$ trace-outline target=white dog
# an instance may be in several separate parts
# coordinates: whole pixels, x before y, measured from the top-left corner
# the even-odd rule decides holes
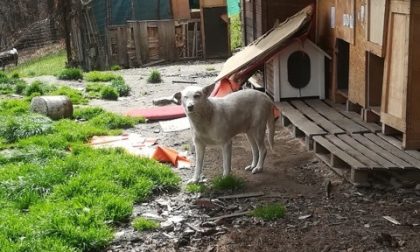
[[[269,136],[268,141],[271,149],[272,149],[274,138],[274,122],[273,107],[275,106],[269,97],[265,94],[259,91],[251,90],[244,90],[235,92],[221,98],[213,97],[208,97],[212,89],[191,86],[174,95],[173,99],[175,103],[183,105],[186,114],[190,122],[196,154],[196,163],[194,175],[188,183],[195,183],[199,182],[202,172],[205,149],[206,145],[220,145],[223,149],[223,176],[229,175],[231,168],[232,138],[239,133],[246,133],[252,148],[253,159],[251,165],[244,168],[255,173],[262,171],[265,158],[267,151],[264,143],[266,127],[267,126],[269,130]]]

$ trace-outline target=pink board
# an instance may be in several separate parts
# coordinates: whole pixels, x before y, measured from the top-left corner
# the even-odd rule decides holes
[[[128,116],[137,117],[143,117],[150,120],[163,120],[180,118],[185,116],[185,113],[183,107],[179,105],[171,105],[173,106],[153,107],[148,108],[132,109],[124,113]]]

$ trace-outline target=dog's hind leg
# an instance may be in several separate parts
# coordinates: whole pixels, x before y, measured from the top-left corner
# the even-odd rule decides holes
[[[223,147],[223,176],[227,176],[230,174],[231,168],[231,163],[232,145],[232,141],[230,140],[224,144]]]
[[[196,163],[193,178],[188,181],[187,183],[198,183],[200,180],[202,172],[203,166],[204,157],[205,149],[205,145],[202,144],[196,141],[195,142],[196,161]]]
[[[256,141],[254,137],[255,133],[250,131],[248,131],[247,134],[247,138],[251,146],[252,152],[252,158],[253,156],[252,163],[244,168],[246,169],[244,170],[250,171],[254,169],[256,165],[257,165],[259,152],[258,147]]]
[[[257,165],[253,168],[252,173],[256,174],[254,173],[262,172],[265,159],[267,152],[267,150],[264,142],[265,136],[265,125],[262,125],[264,126],[256,130],[256,142],[258,149],[258,160]]]

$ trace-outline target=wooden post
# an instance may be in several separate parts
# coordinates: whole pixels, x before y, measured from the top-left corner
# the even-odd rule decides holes
[[[69,27],[70,27],[69,23],[70,21],[68,13],[70,13],[72,5],[72,2],[68,1],[60,1],[61,5],[61,9],[63,17],[63,25],[65,38],[65,42],[67,57],[67,64],[70,65],[72,64],[71,51],[70,29]]]

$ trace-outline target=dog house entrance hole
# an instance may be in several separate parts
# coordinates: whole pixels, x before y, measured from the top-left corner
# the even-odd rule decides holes
[[[288,64],[287,68],[288,74],[288,80],[291,86],[295,88],[299,89],[303,88],[309,84],[311,75],[311,65],[310,58],[306,52],[302,51],[296,51],[291,54],[288,59]]]

